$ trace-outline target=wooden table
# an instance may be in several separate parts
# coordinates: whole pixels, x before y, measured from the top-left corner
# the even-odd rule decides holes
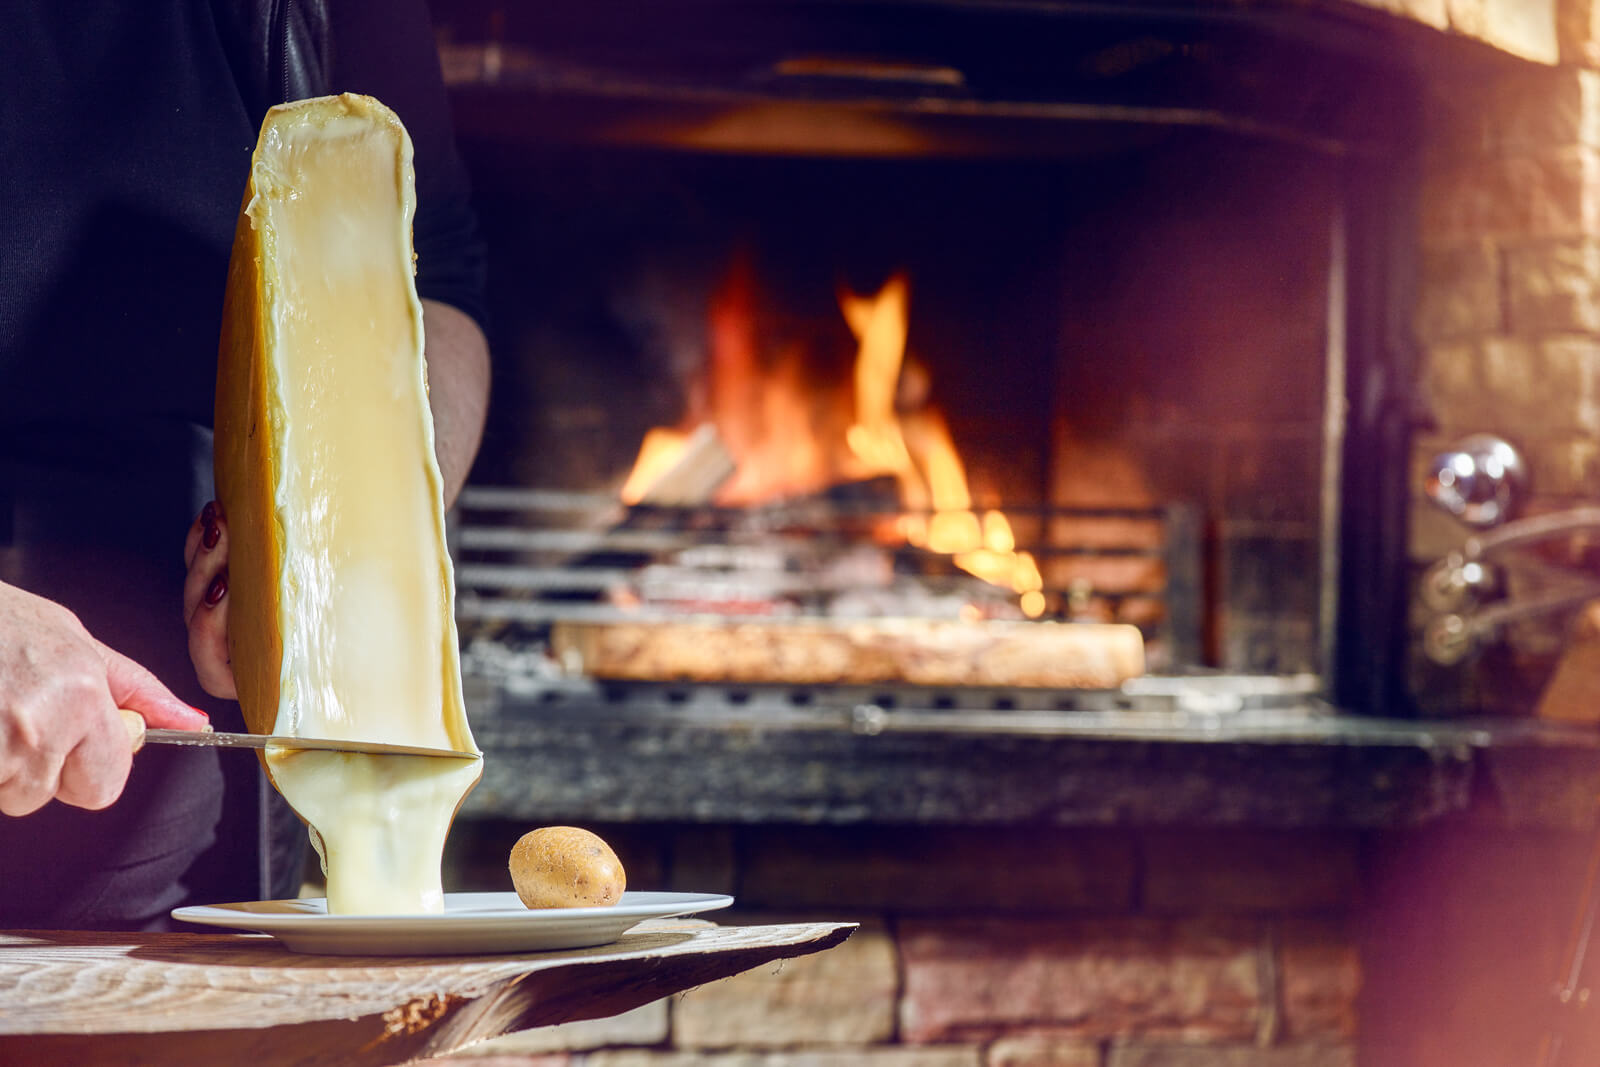
[[[689,920],[643,922],[613,944],[589,949],[473,957],[362,957],[295,954],[264,935],[174,933],[0,932],[0,1064],[238,1065],[388,1065],[445,1053],[503,1033],[573,1020],[613,1015],[671,994],[773,961],[821,951],[846,939],[855,924],[809,923],[739,927]]]

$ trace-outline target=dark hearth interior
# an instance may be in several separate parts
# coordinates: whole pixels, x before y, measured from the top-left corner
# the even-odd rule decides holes
[[[1150,10],[1074,17],[961,4],[907,18],[894,7],[687,5],[618,24],[565,9],[457,9],[444,29],[462,125],[492,243],[500,359],[495,413],[476,483],[613,492],[623,484],[648,431],[707,420],[707,381],[728,358],[717,329],[740,331],[762,385],[747,384],[748,437],[800,419],[824,439],[848,418],[856,341],[841,310],[841,292],[870,296],[898,276],[911,294],[900,389],[945,423],[965,470],[974,509],[998,509],[1042,573],[1042,617],[1117,619],[1144,627],[1153,668],[1315,676],[1330,690],[1340,633],[1362,634],[1350,674],[1394,653],[1394,603],[1372,604],[1361,585],[1396,569],[1400,548],[1341,518],[1342,496],[1358,492],[1362,508],[1393,508],[1405,436],[1345,421],[1345,397],[1397,378],[1396,353],[1378,335],[1394,303],[1395,174],[1406,154],[1405,68],[1371,60],[1354,28],[1329,22],[1325,39],[1310,39],[1311,21],[1188,19]],[[794,500],[828,483],[778,475],[736,503]],[[1363,574],[1339,573],[1340,539],[1354,539]],[[773,407],[773,388],[800,392],[802,403]],[[1081,509],[1133,509],[1136,517],[1063,514]],[[1393,420],[1394,398],[1356,418]]]

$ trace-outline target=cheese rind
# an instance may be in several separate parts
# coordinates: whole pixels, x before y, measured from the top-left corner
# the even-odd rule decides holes
[[[230,265],[216,397],[216,471],[218,496],[229,524],[230,654],[246,722],[253,732],[388,742],[477,752],[464,711],[440,476],[428,406],[421,307],[413,285],[410,231],[414,207],[410,140],[394,113],[370,98],[344,94],[272,108],[262,126]],[[322,841],[331,910],[377,912],[439,910],[439,855],[451,817],[481,773],[481,762],[366,756],[311,760],[271,751],[264,759],[271,778]]]

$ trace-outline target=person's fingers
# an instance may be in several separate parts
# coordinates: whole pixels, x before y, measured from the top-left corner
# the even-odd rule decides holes
[[[184,562],[186,568],[192,567],[195,559],[198,554],[204,528],[202,517],[197,517],[191,524],[185,536],[184,549]]]
[[[186,535],[184,551],[185,567],[192,567],[197,556],[203,549],[210,550],[214,548],[224,528],[223,516],[220,504],[214,500],[207,503],[190,527]]]
[[[9,638],[0,648],[0,813],[24,816],[55,798],[83,808],[105,808],[123,792],[132,762],[132,742],[119,707],[129,709],[154,726],[201,730],[209,723],[205,714],[185,704],[140,664],[95,640],[71,611],[51,601],[0,582],[0,622]]]
[[[95,642],[106,669],[106,683],[114,708],[126,708],[142,715],[149,727],[194,730],[202,729],[210,723],[207,715],[178,698],[147,668],[115,650]],[[118,721],[114,732],[124,748],[128,748],[126,732]]]
[[[188,626],[188,645],[191,660],[203,689],[210,695],[225,699],[237,699],[237,694],[228,646],[228,619],[227,572],[223,571],[213,582],[199,608],[191,615]]]
[[[101,708],[99,718],[69,753],[61,767],[55,791],[56,798],[69,805],[94,810],[106,808],[121,795],[131,768],[133,753],[127,733],[113,704]]]
[[[83,753],[85,762],[68,770],[85,739],[103,724],[98,721],[112,704],[102,679],[91,665],[87,670],[66,666],[47,685],[13,701],[0,721],[0,812],[10,815],[27,815],[61,793],[63,775],[70,775],[69,797],[103,806],[119,794],[127,774],[126,758],[131,752],[119,756],[103,746],[91,745]],[[128,748],[123,730],[121,747]]]
[[[51,736],[41,730],[28,730],[30,720],[25,715],[8,716],[6,735],[0,742],[0,751],[25,754],[8,758],[0,772],[0,813],[13,816],[26,815],[40,808],[56,795],[62,765],[66,755],[65,748],[50,744]]]
[[[220,698],[235,699],[237,695],[227,643],[228,596],[228,542],[226,525],[219,507],[213,502],[202,513],[194,553],[185,579],[183,605],[190,657],[198,679],[206,692]]]
[[[236,692],[227,644],[228,593],[227,540],[225,524],[219,519],[208,529],[216,533],[211,537],[203,536],[197,558],[186,576],[184,591],[184,610],[190,658],[203,689],[211,695],[227,699],[236,699]]]
[[[227,594],[227,560],[220,552],[203,556],[190,568],[185,577],[183,592],[183,616],[186,625],[192,625],[197,614],[208,608],[216,608]]]
[[[187,571],[183,591],[183,611],[186,624],[192,622],[196,612],[204,605],[218,575],[226,570],[228,559],[228,542],[226,524],[213,503],[208,505],[190,531],[189,541],[193,544],[186,544]]]
[[[0,782],[0,813],[9,816],[21,816],[30,814],[42,807],[55,796],[59,775],[27,776],[17,775]]]

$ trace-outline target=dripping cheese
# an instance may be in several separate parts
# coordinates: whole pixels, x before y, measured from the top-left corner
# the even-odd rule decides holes
[[[395,114],[374,99],[346,94],[273,107],[264,120],[236,233],[227,286],[216,407],[216,488],[230,527],[230,654],[245,720],[253,732],[387,742],[477,752],[464,712],[441,486],[427,397],[421,308],[412,279],[411,224],[414,208],[410,139]],[[268,751],[265,764],[276,787],[310,826],[328,874],[328,910],[345,913],[397,913],[442,910],[440,859],[450,821],[481,773],[481,760]]]

